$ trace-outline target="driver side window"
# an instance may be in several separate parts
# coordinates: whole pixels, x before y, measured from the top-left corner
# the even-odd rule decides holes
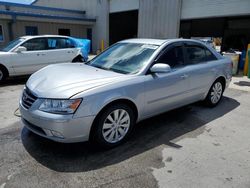
[[[167,50],[161,55],[157,61],[157,63],[164,63],[168,64],[171,68],[176,67],[178,67],[184,65],[183,48],[182,46],[177,46],[173,47]]]

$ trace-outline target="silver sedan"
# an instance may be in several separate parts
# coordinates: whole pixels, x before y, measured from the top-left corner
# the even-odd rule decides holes
[[[104,147],[113,147],[126,140],[135,124],[140,121],[176,108],[198,101],[204,101],[208,106],[213,107],[219,103],[225,89],[231,80],[232,64],[230,60],[223,57],[210,47],[198,41],[182,39],[163,40],[145,39],[131,39],[116,43],[105,51],[87,63],[72,64],[68,63],[48,66],[33,74],[27,82],[20,100],[20,108],[23,124],[31,131],[41,136],[60,142],[78,142],[90,140]]]

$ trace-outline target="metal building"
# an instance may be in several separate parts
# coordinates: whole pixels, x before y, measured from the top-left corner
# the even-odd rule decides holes
[[[92,7],[97,7],[90,0],[88,6],[82,6],[84,5],[81,0],[74,0],[74,3],[68,3],[71,1],[59,0],[54,1],[44,0],[37,0],[33,4],[29,5],[20,4],[16,3],[0,2],[0,45],[1,47],[5,45],[11,40],[20,36],[27,35],[57,34],[66,35],[84,38],[91,38],[93,26],[96,22],[95,12],[92,12]],[[89,6],[91,11],[86,11]]]
[[[126,1],[118,0],[110,0],[109,3],[110,3],[109,30],[110,35],[109,36],[110,44],[118,41],[124,38],[123,36],[129,37],[152,38],[174,38],[178,37],[179,33],[180,16],[181,8],[181,0],[124,0]],[[126,17],[130,17],[127,20]]]
[[[26,5],[11,3],[0,2],[0,47],[4,45],[13,38],[24,35],[49,34],[59,34],[91,39],[94,52],[101,48],[101,41],[104,41],[105,47],[122,39],[138,37],[153,38],[170,38],[183,37],[187,38],[194,37],[222,37],[224,42],[224,47],[234,47],[241,48],[250,42],[250,0],[36,0],[32,5]]]
[[[189,38],[196,37],[200,38],[207,37],[217,37],[222,39],[222,50],[226,50],[232,48],[241,50],[246,49],[247,44],[250,43],[250,0],[110,0],[109,33],[110,33],[109,38],[111,44],[126,37],[131,37],[135,36],[139,37],[156,38],[174,38],[178,37]],[[133,25],[138,25],[135,29]],[[124,18],[128,16],[128,20]]]

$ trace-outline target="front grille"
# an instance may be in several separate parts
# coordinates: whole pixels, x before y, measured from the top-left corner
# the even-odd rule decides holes
[[[22,99],[22,105],[27,109],[29,109],[32,105],[37,99],[37,97],[31,93],[31,91],[26,87],[23,92]]]

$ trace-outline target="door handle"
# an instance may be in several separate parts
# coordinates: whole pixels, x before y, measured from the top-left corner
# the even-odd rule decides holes
[[[38,52],[37,56],[41,56],[39,55],[44,56],[47,54],[39,54]]]
[[[189,75],[185,74],[180,77],[183,79],[185,79],[189,77],[187,76]]]

